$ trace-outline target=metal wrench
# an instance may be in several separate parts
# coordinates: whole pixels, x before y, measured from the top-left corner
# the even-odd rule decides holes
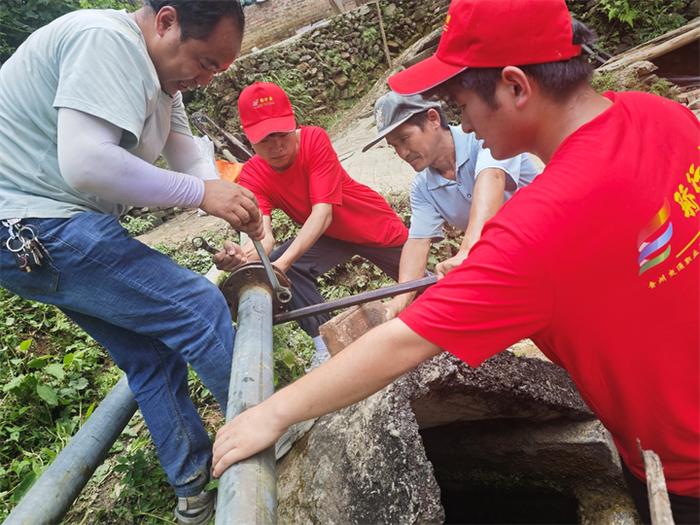
[[[291,300],[292,296],[290,288],[281,285],[277,277],[266,253],[260,241],[253,240],[254,246],[262,263],[271,286],[279,302],[285,304]],[[197,249],[203,249],[212,254],[216,254],[220,251],[209,244],[205,238],[201,237],[196,237],[192,239],[193,246]]]
[[[262,263],[273,290],[279,302],[285,304],[289,302],[292,297],[291,290],[287,287],[281,285],[275,273],[271,263],[260,241],[258,240],[252,240],[253,244]]]
[[[216,254],[221,251],[211,246],[205,238],[197,236],[192,239],[192,243],[195,249],[203,249],[212,254]]]

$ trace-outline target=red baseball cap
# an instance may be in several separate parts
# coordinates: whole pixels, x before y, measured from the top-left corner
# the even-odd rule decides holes
[[[580,46],[573,44],[572,20],[564,0],[453,0],[450,5],[437,50],[434,55],[389,78],[388,82],[392,90],[404,95],[417,94],[433,88],[470,67],[483,68],[525,65],[566,60],[582,53]]]
[[[293,131],[297,128],[292,106],[288,97],[282,88],[273,83],[263,82],[257,82],[243,89],[238,100],[239,115],[244,132],[252,144],[256,144],[272,133]]]

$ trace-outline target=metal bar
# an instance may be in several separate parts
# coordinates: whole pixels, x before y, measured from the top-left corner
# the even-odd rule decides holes
[[[229,397],[225,419],[229,421],[245,410],[260,403],[274,393],[272,345],[272,297],[268,288],[260,284],[250,284],[242,288],[238,307],[238,318],[229,391]],[[235,464],[224,472],[219,482],[216,518],[216,525],[263,524],[275,524],[277,508],[275,447],[273,446],[248,459]]]
[[[290,289],[280,284],[272,266],[268,256],[262,244],[259,240],[252,240],[254,246],[262,263],[273,290],[279,302],[285,304],[289,302],[292,297]]]
[[[136,410],[137,406],[127,382],[126,377],[122,377],[81,428],[38,479],[5,520],[3,525],[26,525],[58,523],[69,508],[99,464],[105,459],[111,447]]]
[[[309,306],[288,312],[281,313],[274,316],[274,324],[279,324],[313,315],[326,313],[371,301],[398,295],[409,292],[422,290],[434,284],[437,280],[437,276],[430,276],[385,287],[332,301]]]

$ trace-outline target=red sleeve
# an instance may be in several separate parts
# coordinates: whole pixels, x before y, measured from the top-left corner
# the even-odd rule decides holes
[[[399,316],[414,332],[474,367],[486,359],[526,337],[532,337],[548,325],[552,312],[553,297],[552,288],[545,276],[547,265],[517,238],[517,233],[506,227],[487,224],[480,241],[474,246],[465,262],[428,290]]]
[[[238,183],[252,192],[256,198],[261,211],[263,215],[271,215],[272,210],[276,208],[272,203],[267,191],[265,191],[264,176],[256,170],[258,163],[255,156],[244,164]]]
[[[306,129],[308,135],[304,140],[305,156],[309,173],[309,194],[311,205],[322,203],[342,205],[342,181],[343,169],[327,133],[321,128],[312,127]]]

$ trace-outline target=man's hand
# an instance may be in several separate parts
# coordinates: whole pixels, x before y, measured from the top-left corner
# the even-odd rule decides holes
[[[282,424],[276,424],[273,416],[267,409],[271,403],[262,403],[238,415],[231,421],[227,423],[218,431],[213,448],[212,472],[214,477],[218,478],[228,467],[237,462],[261,451],[271,446],[279,439],[286,429]]]
[[[269,256],[273,250],[275,244],[275,240],[272,228],[270,215],[263,215],[263,227],[264,235],[260,242],[266,254]],[[248,262],[258,261],[261,259],[253,242],[250,241],[242,246],[243,253]]]
[[[254,239],[261,239],[263,235],[263,229],[262,216],[253,193],[237,184],[222,180],[210,180],[204,182],[205,192],[200,208],[210,214],[226,220],[233,228],[244,232]]]
[[[258,253],[253,243],[250,242],[242,247],[244,257],[249,261],[256,261],[260,260]]]
[[[456,267],[462,264],[469,254],[469,250],[459,250],[457,254],[450,258],[436,265],[436,272],[438,280],[443,278],[450,271]]]
[[[212,257],[212,259],[218,269],[226,271],[231,271],[241,264],[246,263],[247,259],[241,247],[238,245],[230,241],[224,241],[224,248]]]

